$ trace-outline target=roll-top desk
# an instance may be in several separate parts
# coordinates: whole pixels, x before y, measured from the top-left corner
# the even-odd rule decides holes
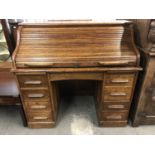
[[[16,76],[24,109],[29,127],[34,128],[53,127],[56,122],[59,100],[59,91],[57,85],[57,81],[66,80],[96,80],[96,91],[95,95],[98,120],[100,126],[124,126],[127,124],[128,116],[138,72],[141,68],[139,66],[139,54],[135,46],[133,39],[133,32],[132,23],[127,21],[104,22],[100,21],[52,21],[45,23],[22,23],[18,25],[17,44],[13,57],[14,66],[13,70]]]

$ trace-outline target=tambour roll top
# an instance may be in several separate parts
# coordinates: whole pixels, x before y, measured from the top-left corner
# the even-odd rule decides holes
[[[14,55],[14,60],[17,68],[27,68],[36,67],[34,68],[42,67],[46,68],[51,67],[102,67],[107,66],[105,67],[113,66],[111,67],[120,66],[138,66],[138,53],[133,42],[133,38],[132,23],[127,21],[123,21],[119,21],[111,22],[84,21],[78,22],[80,21],[53,21],[46,23],[23,23],[19,25],[18,34],[17,46]]]

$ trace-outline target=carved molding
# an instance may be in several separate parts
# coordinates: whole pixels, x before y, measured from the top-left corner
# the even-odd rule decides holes
[[[155,20],[151,20],[150,27],[148,35],[148,40],[151,42],[151,46],[152,45],[150,50],[151,52],[155,52]]]

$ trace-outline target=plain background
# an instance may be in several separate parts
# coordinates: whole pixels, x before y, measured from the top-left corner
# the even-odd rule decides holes
[[[147,18],[151,19],[155,18],[154,0],[141,1],[137,0],[78,0],[0,0],[0,18],[12,19],[78,19],[94,19],[98,20],[102,19],[106,20],[115,19],[136,19],[140,18],[142,19]],[[87,155],[92,154],[98,155],[105,154],[117,154],[121,155],[128,154],[140,155],[147,154],[149,155],[154,154],[154,147],[155,139],[153,135],[147,136],[110,136],[105,136],[0,136],[0,154],[3,155],[9,154],[22,155],[53,155],[57,154],[78,155],[83,154]]]

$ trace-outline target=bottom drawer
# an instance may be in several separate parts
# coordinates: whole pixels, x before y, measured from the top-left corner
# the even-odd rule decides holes
[[[128,111],[123,111],[125,112],[102,112],[102,120],[105,121],[122,121],[127,120],[128,115]]]
[[[53,121],[53,119],[52,112],[50,111],[45,111],[47,112],[42,113],[44,112],[28,112],[27,115],[28,122],[49,122]]]
[[[35,112],[39,111],[40,112],[47,111],[52,109],[51,103],[49,102],[44,101],[40,102],[41,101],[34,101],[36,102],[32,101],[34,102],[25,102],[26,107],[29,112],[32,111],[30,112]]]

